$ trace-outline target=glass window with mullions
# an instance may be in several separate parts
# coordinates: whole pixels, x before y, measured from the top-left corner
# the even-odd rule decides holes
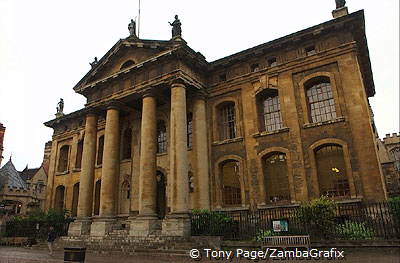
[[[280,109],[280,105],[279,98],[276,94],[276,96],[266,96],[263,100],[263,111],[264,123],[265,131],[273,131],[281,129],[283,127]]]
[[[329,82],[320,82],[308,88],[306,92],[308,100],[310,114],[311,120],[313,123],[326,121],[331,120],[336,118],[336,113],[335,104],[332,91],[331,86]]]
[[[235,104],[233,103],[227,103],[221,107],[219,111],[220,127],[220,140],[223,140],[236,138],[235,114]]]
[[[192,119],[193,117],[192,113],[189,113],[187,116],[187,146],[188,148],[192,148],[193,138],[193,123]]]
[[[166,127],[164,121],[159,121],[157,124],[157,153],[165,153],[167,150],[167,138]]]

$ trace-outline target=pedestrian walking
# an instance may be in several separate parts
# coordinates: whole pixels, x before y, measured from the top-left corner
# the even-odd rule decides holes
[[[49,255],[52,255],[53,253],[53,244],[56,238],[56,232],[54,231],[54,227],[52,226],[50,226],[47,239],[49,251]]]

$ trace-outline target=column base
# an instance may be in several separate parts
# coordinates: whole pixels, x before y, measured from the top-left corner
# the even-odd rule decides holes
[[[90,233],[92,221],[90,218],[79,218],[72,222],[70,224],[68,230],[68,236],[76,236],[89,235]]]
[[[129,235],[132,236],[136,236],[145,237],[150,235],[154,235],[161,230],[161,223],[159,219],[155,216],[138,216],[130,219],[130,230]]]
[[[90,232],[90,236],[105,236],[112,232],[113,227],[115,223],[115,219],[113,218],[106,218],[100,217],[102,218],[98,218],[94,219],[91,225]]]
[[[345,5],[344,7],[339,8],[332,11],[332,15],[334,19],[335,18],[341,17],[347,15],[348,15],[348,9]]]
[[[183,237],[190,236],[191,234],[191,226],[190,217],[188,213],[179,213],[168,215],[167,215],[165,219],[163,220],[162,225],[162,235],[165,236],[178,236]]]

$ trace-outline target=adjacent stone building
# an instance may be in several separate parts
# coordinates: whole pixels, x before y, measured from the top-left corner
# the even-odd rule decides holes
[[[51,142],[47,142],[45,148],[45,152],[43,162],[39,168],[30,168],[26,167],[22,172],[17,171],[11,159],[0,169],[0,209],[1,214],[18,215],[25,215],[36,209],[44,210],[45,206],[46,190],[47,182],[49,149],[51,151]]]
[[[0,167],[2,162],[2,161],[4,157],[3,158],[3,154],[4,146],[3,145],[5,132],[6,128],[4,127],[2,123],[0,123]]]
[[[161,230],[161,234],[169,236],[188,235],[190,230],[188,214],[191,209],[232,210],[294,205],[326,194],[338,201],[353,202],[386,200],[386,194],[377,153],[377,147],[370,120],[368,100],[375,92],[365,31],[364,11],[347,14],[347,8],[342,7],[333,12],[335,19],[209,63],[202,54],[191,49],[181,36],[180,22],[177,16],[173,25],[173,37],[169,40],[146,40],[137,38],[131,21],[129,37],[119,40],[99,61],[95,60],[90,71],[74,86],[74,91],[86,97],[85,108],[69,114],[62,115],[44,124],[54,129],[48,179],[47,207],[67,208],[78,218],[70,227],[69,235],[105,236],[118,225],[128,226],[131,236],[145,236]]]
[[[393,197],[400,196],[400,134],[394,133],[391,135],[387,133],[382,140],[378,140],[378,147],[379,159],[381,163],[382,167],[383,175],[385,180],[387,191],[389,197]]]

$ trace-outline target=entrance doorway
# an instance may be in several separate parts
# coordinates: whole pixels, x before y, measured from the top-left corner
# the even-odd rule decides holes
[[[165,217],[167,208],[166,189],[166,180],[165,176],[161,171],[157,171],[156,175],[157,183],[156,208],[157,214],[160,219],[162,219]]]

